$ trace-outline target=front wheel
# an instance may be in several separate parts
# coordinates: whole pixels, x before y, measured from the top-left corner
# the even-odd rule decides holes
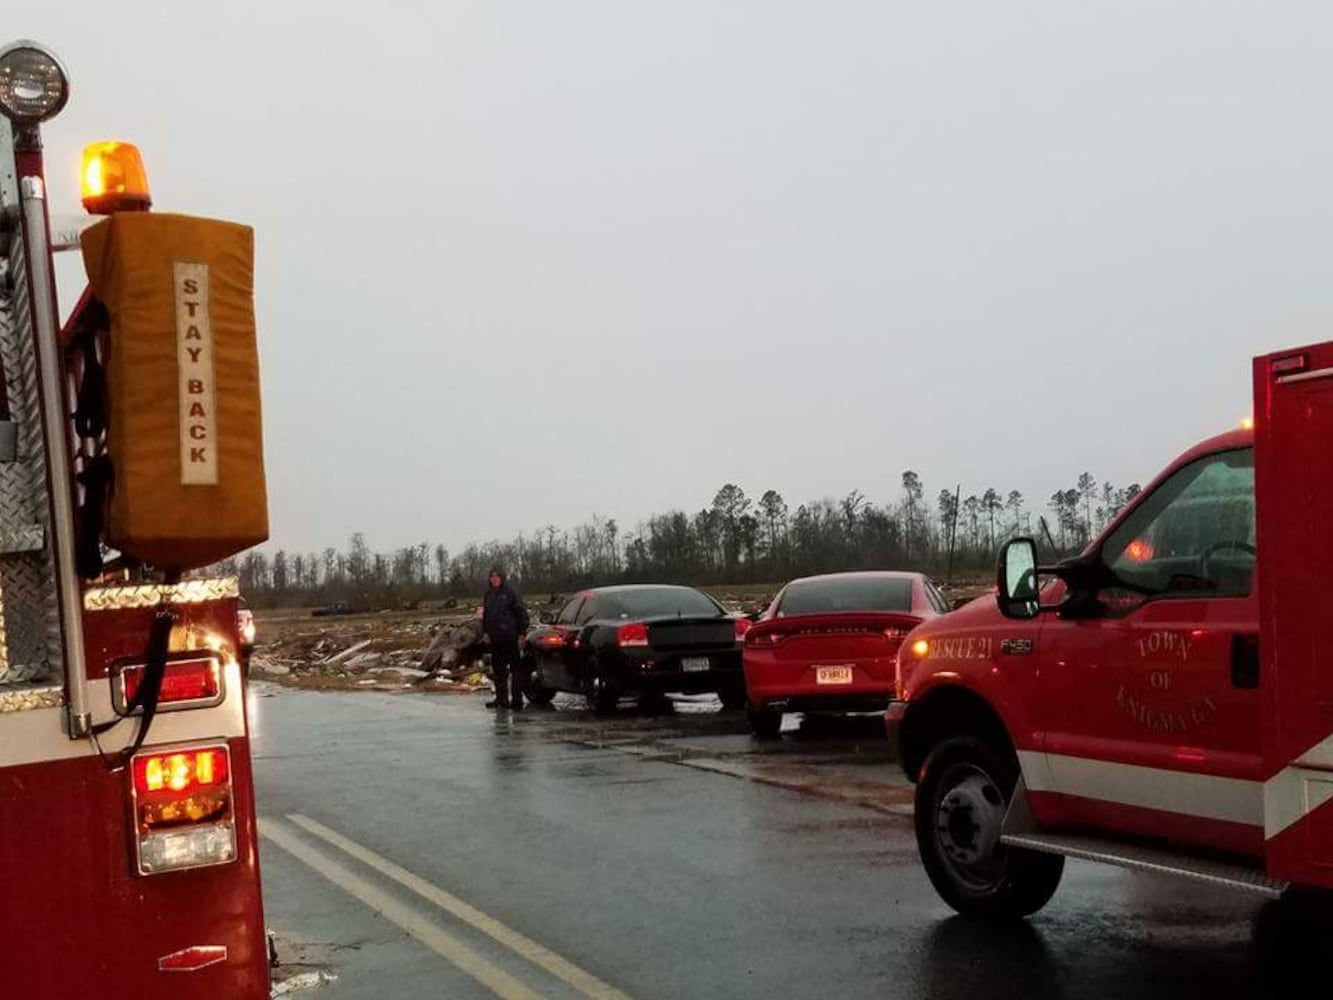
[[[1019,919],[1042,908],[1057,889],[1065,864],[1062,856],[1009,847],[1000,842],[1002,824],[1017,778],[1017,765],[1010,752],[972,738],[954,738],[941,743],[928,756],[920,774],[915,797],[915,826],[920,855],[930,880],[944,901],[964,916]]]

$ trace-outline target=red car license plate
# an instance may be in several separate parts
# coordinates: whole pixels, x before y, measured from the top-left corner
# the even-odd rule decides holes
[[[816,678],[817,684],[853,684],[853,667],[849,665],[840,665],[838,666],[816,666]]]

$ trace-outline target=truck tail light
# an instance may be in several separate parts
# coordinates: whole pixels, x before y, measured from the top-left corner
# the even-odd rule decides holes
[[[753,622],[745,618],[737,618],[735,621],[735,637],[738,642],[742,641],[753,626]]]
[[[228,863],[237,859],[237,847],[229,750],[224,744],[142,753],[133,758],[130,766],[138,873],[144,875]]]
[[[193,659],[168,662],[165,668],[159,699],[159,706],[192,707],[206,707],[219,704],[223,696],[221,665],[215,657],[201,657]],[[124,713],[142,684],[145,668],[141,663],[124,667],[119,673],[120,689],[116,692],[117,710]]]
[[[1297,354],[1273,360],[1270,365],[1272,375],[1277,376],[1290,375],[1304,371],[1307,367],[1308,361],[1305,354]]]
[[[623,647],[644,647],[649,645],[647,626],[641,623],[632,623],[619,627],[616,634],[617,645]]]

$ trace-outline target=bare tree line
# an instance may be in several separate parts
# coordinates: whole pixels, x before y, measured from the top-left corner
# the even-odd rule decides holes
[[[506,542],[471,543],[457,554],[428,541],[386,553],[372,552],[361,532],[353,535],[346,548],[307,553],[250,551],[213,569],[237,577],[250,602],[266,606],[298,606],[344,600],[358,606],[379,607],[476,593],[491,566],[502,565],[520,587],[531,592],[563,592],[582,586],[620,582],[668,581],[698,585],[775,583],[799,575],[849,569],[880,568],[918,569],[940,578],[989,574],[998,546],[1017,534],[1039,534],[1058,555],[1078,550],[1141,490],[1137,483],[1121,489],[1083,472],[1073,487],[1053,493],[1042,513],[1031,510],[1022,492],[990,489],[963,498],[958,488],[941,490],[932,505],[917,472],[903,472],[900,496],[876,505],[860,491],[791,508],[778,491],[767,490],[756,501],[733,483],[720,487],[710,505],[692,514],[677,510],[653,515],[626,532],[615,519],[597,516],[569,531],[550,525]]]

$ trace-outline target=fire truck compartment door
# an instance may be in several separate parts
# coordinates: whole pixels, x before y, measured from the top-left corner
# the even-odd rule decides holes
[[[1269,875],[1297,883],[1333,888],[1333,604],[1330,600],[1333,565],[1333,342],[1256,358],[1254,363],[1257,545],[1261,632],[1259,679],[1262,699],[1266,856]]]

